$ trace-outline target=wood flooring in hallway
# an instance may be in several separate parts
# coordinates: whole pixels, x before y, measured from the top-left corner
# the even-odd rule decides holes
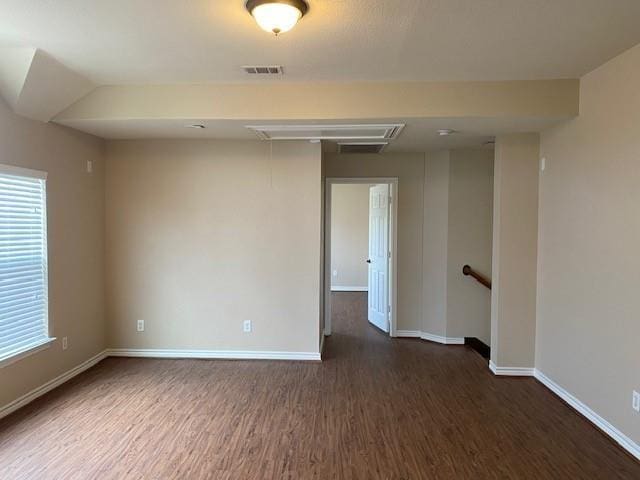
[[[1,480],[148,479],[537,479],[640,479],[640,464],[533,378],[495,378],[480,355],[464,346],[445,346],[412,339],[391,339],[367,323],[365,293],[334,293],[334,334],[327,340],[323,363],[268,361],[174,360],[110,358],[0,422],[0,476]]]

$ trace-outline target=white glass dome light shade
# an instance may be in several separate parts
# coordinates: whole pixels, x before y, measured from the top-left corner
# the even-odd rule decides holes
[[[293,28],[306,12],[308,6],[302,0],[298,1],[282,1],[274,0],[272,1],[251,1],[247,2],[247,8],[258,24],[265,31],[278,35],[281,33],[289,31]]]

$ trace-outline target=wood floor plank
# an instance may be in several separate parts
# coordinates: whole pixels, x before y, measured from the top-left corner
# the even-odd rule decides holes
[[[640,479],[640,464],[538,382],[529,378],[496,378],[489,372],[485,360],[468,347],[439,345],[419,340],[391,339],[366,322],[366,293],[334,292],[334,334],[327,340],[323,363],[263,361],[169,360],[109,358],[0,422],[0,479],[100,479],[460,479]]]

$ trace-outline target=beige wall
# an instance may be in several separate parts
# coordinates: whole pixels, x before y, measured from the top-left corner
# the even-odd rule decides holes
[[[398,177],[398,285],[397,330],[419,330],[421,324],[422,266],[422,232],[424,165],[424,154],[392,154],[379,155],[357,154],[348,155],[330,154],[325,155],[325,172],[327,177]]]
[[[258,88],[251,84],[228,84],[120,85],[101,86],[56,116],[55,120],[66,125],[98,129],[104,121],[140,125],[136,120],[183,119],[205,118],[212,122],[217,119],[258,120],[324,119],[331,120],[359,119],[354,123],[393,118],[494,117],[565,119],[577,115],[579,84],[574,78],[560,80],[453,82],[349,82],[292,83],[278,82],[263,84]]]
[[[424,196],[423,253],[423,332],[446,337],[476,337],[490,345],[490,292],[473,280],[461,274],[462,265],[469,264],[489,278],[491,278],[493,180],[493,149],[458,149],[429,154],[426,159]]]
[[[462,274],[462,267],[466,264],[491,279],[493,184],[494,153],[492,149],[459,149],[450,151],[450,160],[448,214],[447,278],[447,318],[446,337],[475,337],[490,345],[491,315],[491,292],[473,279]]]
[[[369,184],[334,184],[332,188],[331,201],[331,287],[355,287],[366,288],[368,284],[368,264],[367,264],[369,228],[368,224],[369,212]]]
[[[321,145],[320,160],[320,222],[320,246],[319,269],[319,283],[320,287],[319,302],[319,314],[318,337],[318,342],[320,353],[322,353],[324,343],[325,323],[325,309],[328,296],[324,292],[330,288],[326,279],[325,273],[326,268],[325,261],[325,238],[327,234],[325,222],[326,196],[326,192],[325,188],[326,180],[324,154]]]
[[[318,352],[321,244],[321,145],[304,142],[274,142],[272,156],[268,143],[256,141],[149,141],[109,141],[107,148],[106,174],[107,276],[107,313],[110,347],[125,348],[308,352]],[[253,333],[243,333],[243,320],[253,320]],[[145,319],[146,332],[136,333],[136,319]]]
[[[433,335],[446,336],[447,324],[447,250],[448,246],[450,151],[444,151],[427,155],[425,162],[423,241],[423,262],[422,266],[423,276],[422,301],[422,331]]]
[[[398,309],[397,330],[418,331],[444,336],[478,336],[488,341],[489,317],[489,298],[484,291],[465,277],[454,279],[453,275],[461,277],[456,266],[464,257],[480,266],[490,275],[491,252],[492,150],[467,149],[429,154],[392,153],[379,155],[349,155],[329,154],[325,156],[326,177],[398,177]],[[448,308],[452,308],[455,315],[448,325]],[[450,218],[450,203],[455,207],[454,216]],[[454,251],[450,261],[448,255],[449,247]]]
[[[496,137],[494,191],[493,236],[491,319],[491,359],[496,366],[504,368],[533,368],[536,321],[536,278],[538,215],[538,190],[539,134],[510,134]]]
[[[48,172],[47,192],[49,278],[49,305],[50,333],[59,339],[48,348],[0,369],[0,407],[5,405],[78,365],[104,350],[105,340],[103,285],[104,245],[104,189],[103,142],[96,138],[61,127],[25,119],[13,114],[0,99],[0,163],[19,166]],[[60,339],[64,336],[68,336],[69,348],[62,352]],[[87,160],[93,161],[93,174],[86,173]]]
[[[640,257],[637,252],[640,241],[640,47],[638,45],[581,79],[580,117],[542,134],[540,155],[546,158],[546,170],[541,174],[540,193],[540,238],[536,356],[536,367],[640,445],[640,415],[631,409],[632,390],[640,391],[639,363],[640,313]]]

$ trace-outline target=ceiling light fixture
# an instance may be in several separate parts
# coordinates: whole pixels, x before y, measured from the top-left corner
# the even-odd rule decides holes
[[[297,23],[308,11],[308,4],[303,0],[248,0],[246,3],[246,8],[262,29],[275,35],[291,30]]]

